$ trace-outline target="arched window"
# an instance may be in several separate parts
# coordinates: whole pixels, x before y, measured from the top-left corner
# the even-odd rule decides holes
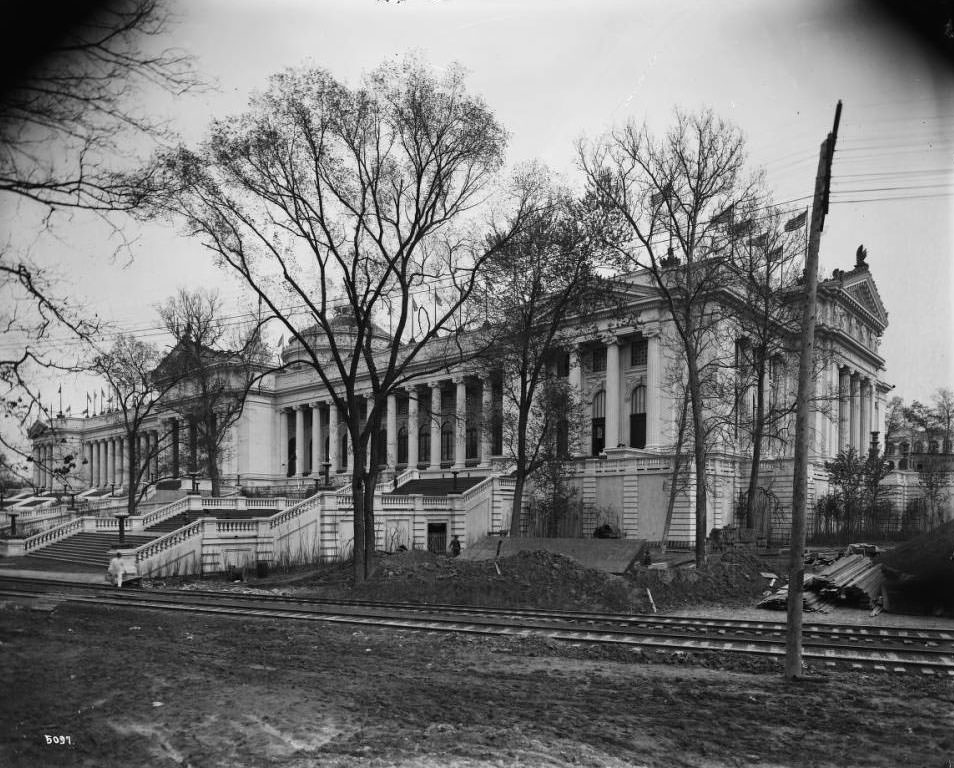
[[[896,445],[892,442],[886,443],[885,452],[885,456],[894,456],[896,451]]]
[[[442,462],[453,462],[455,459],[455,446],[454,431],[450,422],[446,421],[442,424],[441,431],[441,437],[440,456]]]
[[[419,463],[430,463],[431,457],[430,426],[426,423],[419,427],[418,437],[419,453]]]
[[[605,446],[605,391],[600,391],[593,397],[592,406],[592,420],[591,453],[595,456],[600,454],[603,450]]]
[[[397,440],[397,464],[406,464],[408,460],[408,431],[406,426],[402,426],[398,431]]]
[[[939,444],[937,440],[933,440],[929,442],[928,449],[929,453],[935,454],[938,453]]]
[[[635,387],[632,393],[631,398],[630,421],[630,447],[639,448],[645,448],[646,442],[646,387],[642,385]]]
[[[923,443],[920,441],[916,441],[914,444],[914,453],[918,454],[923,453]]]

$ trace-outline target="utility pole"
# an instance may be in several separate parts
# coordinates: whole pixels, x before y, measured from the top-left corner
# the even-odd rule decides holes
[[[842,107],[840,99],[836,106],[833,129],[821,144],[811,219],[808,250],[806,254],[804,278],[805,298],[801,322],[802,330],[796,412],[796,428],[793,478],[792,514],[787,615],[787,629],[784,677],[788,680],[798,679],[802,671],[802,624],[807,491],[808,454],[810,405],[814,395],[813,363],[814,359],[818,260],[820,238],[828,208],[832,164]]]

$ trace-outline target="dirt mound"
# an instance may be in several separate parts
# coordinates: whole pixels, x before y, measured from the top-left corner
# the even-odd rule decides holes
[[[624,580],[601,571],[586,568],[573,559],[554,553],[540,551],[524,552],[497,560],[470,561],[418,551],[393,554],[380,562],[369,580],[354,589],[355,597],[425,603],[450,603],[514,608],[533,607],[548,609],[626,611],[632,610],[629,591]]]
[[[880,555],[879,560],[891,575],[905,575],[927,580],[941,579],[954,583],[954,521],[950,521],[933,530],[918,536]]]
[[[659,610],[702,604],[751,605],[755,599],[761,597],[768,583],[760,574],[769,570],[761,559],[753,553],[742,550],[732,550],[721,555],[712,556],[704,568],[685,567],[662,569],[637,567],[626,576],[635,589],[634,602],[641,605],[640,611],[650,608],[649,599],[645,593],[648,588],[656,605]]]

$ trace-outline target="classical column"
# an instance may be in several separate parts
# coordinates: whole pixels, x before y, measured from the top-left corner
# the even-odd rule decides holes
[[[111,486],[120,485],[117,476],[117,439],[114,437],[108,439],[107,444],[107,453],[108,457],[107,466],[107,485]]]
[[[311,405],[311,419],[312,427],[311,440],[312,448],[311,452],[312,460],[310,465],[311,477],[316,479],[321,473],[321,465],[323,460],[322,451],[323,446],[321,424],[320,403],[316,402]]]
[[[849,402],[850,406],[849,425],[849,446],[858,451],[860,450],[860,377],[858,373],[852,373],[850,377],[850,389]]]
[[[338,408],[334,401],[331,401],[328,407],[329,416],[328,423],[328,460],[331,464],[330,473],[336,473],[339,468],[339,460],[338,451],[339,447],[338,422]]]
[[[388,469],[395,470],[397,465],[397,409],[396,396],[393,394],[388,394],[386,402],[386,464]]]
[[[605,391],[606,395],[605,412],[606,431],[605,448],[616,448],[620,442],[620,431],[619,427],[620,415],[620,386],[619,363],[619,346],[615,337],[609,335],[606,342],[606,384]]]
[[[127,481],[127,460],[128,438],[119,436],[117,448],[117,474],[118,476],[117,485],[125,487]]]
[[[281,407],[278,411],[278,420],[279,476],[284,477],[288,477],[289,466],[287,424],[287,410]]]
[[[480,426],[480,465],[485,466],[490,466],[491,450],[492,400],[492,380],[488,375],[481,379],[481,403]]]
[[[302,405],[295,406],[295,437],[296,441],[295,446],[295,474],[300,477],[304,474],[305,464],[304,459],[306,455],[305,446],[304,417],[304,409],[308,406]]]
[[[455,468],[464,468],[466,463],[466,384],[463,375],[453,378],[456,386],[455,403]]]
[[[849,416],[850,408],[850,373],[848,367],[841,367],[839,371],[838,425],[838,448],[839,452],[846,451],[850,445],[850,420]]]
[[[861,416],[860,420],[861,424],[859,450],[862,455],[866,457],[870,442],[870,436],[872,420],[871,405],[872,407],[871,386],[870,379],[865,378],[861,382],[860,386],[861,402]]]
[[[90,481],[91,487],[99,487],[99,440],[93,440],[89,442],[90,448]]]
[[[660,379],[661,364],[660,359],[660,334],[658,329],[648,329],[643,332],[647,340],[646,406],[646,448],[658,450],[662,445],[662,441],[660,425],[661,399],[663,394]]]
[[[439,469],[441,464],[441,425],[442,419],[441,404],[441,393],[440,382],[431,382],[431,415],[430,434],[431,438],[430,453],[430,463],[429,465],[431,469]]]
[[[32,480],[34,486],[39,488],[41,476],[40,472],[41,454],[39,445],[34,445],[32,452],[33,465]]]
[[[419,415],[418,392],[417,387],[411,387],[408,391],[408,447],[407,458],[408,468],[416,468],[419,461]]]

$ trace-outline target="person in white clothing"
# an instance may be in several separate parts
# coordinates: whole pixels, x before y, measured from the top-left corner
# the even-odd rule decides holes
[[[121,553],[117,551],[114,555],[109,564],[108,571],[108,577],[118,588],[122,588],[122,584],[125,567]]]

